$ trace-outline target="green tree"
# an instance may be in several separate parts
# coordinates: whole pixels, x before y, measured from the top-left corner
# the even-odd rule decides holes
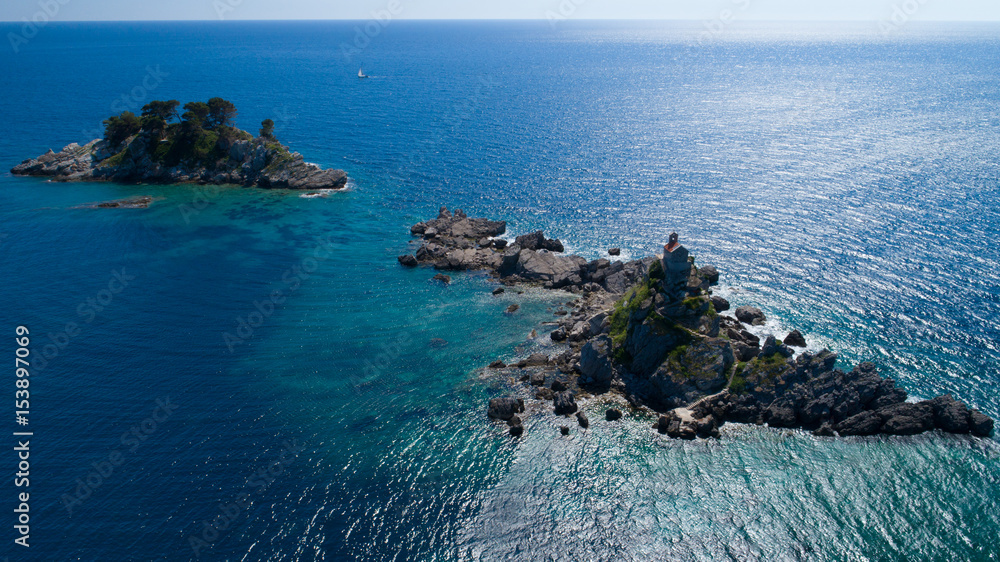
[[[110,147],[116,147],[133,135],[139,132],[141,128],[141,123],[139,118],[130,111],[124,111],[118,116],[113,116],[103,121],[105,128],[105,133],[104,137]]]
[[[200,128],[206,125],[206,119],[208,118],[210,111],[208,104],[201,102],[188,102],[183,108],[186,112],[181,116],[183,121],[193,124]]]
[[[237,111],[234,104],[220,97],[213,97],[208,101],[209,115],[206,124],[207,128],[227,127],[232,126],[237,115]]]
[[[142,117],[159,117],[165,123],[177,118],[177,109],[179,105],[179,101],[175,100],[162,101],[154,100],[142,107]]]
[[[141,118],[141,129],[149,134],[158,141],[161,137],[162,138],[167,125],[166,121],[161,117],[157,115],[146,115]]]
[[[274,127],[274,122],[270,119],[266,119],[261,122],[262,127],[260,130],[259,136],[266,139],[274,139],[273,131]]]

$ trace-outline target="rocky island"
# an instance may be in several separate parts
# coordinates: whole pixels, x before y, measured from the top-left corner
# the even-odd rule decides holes
[[[992,435],[994,420],[948,395],[918,402],[908,401],[908,394],[866,361],[848,370],[837,369],[837,355],[831,351],[807,352],[805,337],[796,330],[781,339],[754,336],[747,328],[765,322],[764,312],[752,307],[738,307],[732,316],[720,314],[731,309],[726,299],[711,294],[720,274],[713,266],[699,267],[674,233],[659,256],[624,262],[563,255],[563,244],[538,232],[516,237],[513,243],[497,237],[506,232],[506,224],[442,208],[437,218],[413,226],[410,233],[422,239],[416,252],[397,258],[404,267],[431,266],[440,270],[488,270],[505,285],[526,283],[578,293],[573,312],[562,315],[549,338],[566,346],[558,355],[535,354],[509,366],[498,360],[488,368],[509,371],[538,400],[551,402],[554,415],[573,416],[583,429],[591,422],[576,405],[576,396],[618,392],[635,407],[655,412],[659,416],[654,428],[667,436],[687,439],[719,437],[719,427],[728,422],[810,430],[817,436],[912,435],[932,430],[985,437]],[[525,432],[518,414],[525,411],[524,398],[512,395],[493,399],[487,409],[488,417],[507,422],[512,436]],[[612,422],[622,417],[620,410],[608,409],[605,418]]]
[[[116,181],[121,182],[229,184],[267,188],[306,189],[340,189],[346,187],[347,177],[343,170],[321,169],[318,165],[305,162],[303,156],[276,141],[273,120],[265,119],[257,137],[232,125],[237,113],[233,104],[221,98],[213,98],[207,102],[192,102],[184,105],[185,112],[178,117],[178,100],[154,101],[144,106],[140,117],[127,111],[105,120],[105,136],[82,145],[73,143],[56,152],[51,151],[34,159],[26,160],[11,170],[14,175],[47,177],[55,181]]]

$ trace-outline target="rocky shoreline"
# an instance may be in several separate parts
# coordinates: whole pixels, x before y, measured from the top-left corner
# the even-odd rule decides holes
[[[11,173],[18,176],[38,176],[61,182],[84,181],[115,181],[125,183],[169,183],[229,184],[260,187],[311,190],[345,188],[348,177],[343,170],[323,169],[315,164],[305,162],[301,154],[288,152],[287,147],[261,138],[253,138],[246,132],[247,137],[229,142],[221,138],[215,148],[220,151],[221,157],[209,165],[179,163],[171,167],[155,159],[156,143],[140,134],[131,137],[118,146],[111,146],[104,139],[96,139],[82,146],[74,143],[57,152],[51,150],[36,158],[28,159],[11,169]]]
[[[141,116],[125,111],[104,121],[104,136],[82,145],[73,143],[56,152],[50,150],[39,157],[26,160],[11,170],[13,175],[46,177],[53,181],[115,181],[125,183],[177,183],[230,184],[268,188],[320,190],[340,189],[346,187],[347,175],[343,170],[322,169],[318,165],[306,162],[301,154],[292,152],[275,138],[273,120],[265,119],[257,136],[234,126],[237,110],[231,102],[216,96],[207,102],[189,102],[183,106],[184,114],[179,114],[180,102],[176,100],[155,100],[143,106]]]
[[[780,341],[769,335],[762,340],[746,328],[766,321],[763,312],[753,307],[739,307],[732,317],[720,315],[731,307],[725,299],[711,293],[720,276],[713,266],[696,267],[694,259],[673,234],[662,255],[624,262],[563,255],[563,243],[546,238],[541,231],[516,237],[513,243],[498,237],[506,233],[506,224],[442,208],[437,218],[414,225],[410,233],[422,239],[416,253],[399,256],[398,262],[405,267],[430,266],[439,270],[488,270],[504,285],[530,284],[577,293],[572,312],[559,316],[549,338],[566,346],[558,355],[536,354],[509,366],[498,360],[488,368],[505,372],[521,382],[538,401],[551,401],[553,414],[575,419],[583,429],[591,423],[577,407],[576,396],[618,393],[634,406],[660,415],[654,429],[665,435],[686,439],[717,437],[723,423],[765,424],[771,427],[805,429],[819,436],[913,435],[933,430],[984,437],[992,436],[994,420],[948,395],[910,403],[906,392],[881,375],[873,363],[862,363],[847,371],[836,368],[837,355],[829,350],[805,352],[806,340],[796,329]],[[490,400],[488,417],[506,422],[512,435],[524,434],[519,414],[525,411],[524,399],[511,395]],[[611,423],[623,416],[618,409],[609,409],[604,417]]]

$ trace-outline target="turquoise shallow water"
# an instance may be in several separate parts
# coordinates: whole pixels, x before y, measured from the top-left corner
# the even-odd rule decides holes
[[[509,384],[480,371],[490,360],[528,353],[538,344],[527,337],[568,295],[531,291],[494,298],[488,277],[460,273],[447,289],[429,280],[433,271],[400,269],[394,258],[409,247],[408,225],[434,215],[441,204],[508,221],[512,234],[541,227],[589,259],[616,245],[630,258],[650,254],[676,229],[699,259],[723,270],[721,292],[737,304],[760,305],[777,333],[795,326],[851,363],[872,359],[917,398],[950,392],[997,418],[1000,282],[996,247],[1000,92],[996,26],[918,26],[888,39],[858,27],[741,26],[699,48],[689,25],[629,23],[393,23],[359,55],[371,79],[362,82],[337,47],[353,36],[353,23],[91,24],[46,26],[21,53],[3,52],[2,98],[11,109],[0,145],[5,170],[25,157],[83,139],[153,68],[166,75],[147,96],[189,100],[221,95],[236,102],[244,129],[272,116],[279,137],[312,161],[349,170],[352,189],[323,199],[237,188],[205,191],[189,186],[62,185],[0,175],[0,252],[5,262],[0,330],[26,323],[42,345],[74,321],[81,329],[33,380],[32,547],[28,554],[3,547],[13,560],[191,560],[191,538],[213,539],[199,550],[202,559],[374,559],[993,560],[1000,512],[1000,451],[996,442],[939,436],[826,441],[801,433],[728,425],[720,442],[679,443],[660,439],[640,415],[560,440],[552,417],[529,415],[527,438],[514,443],[484,421],[484,404]],[[61,500],[116,450],[125,458],[70,514]],[[120,440],[167,396],[178,408],[133,450]],[[162,198],[147,210],[97,211],[75,206],[135,194]],[[101,310],[87,309],[118,271],[132,278]],[[224,338],[260,308],[262,323],[230,350]],[[215,538],[202,524],[238,511]],[[276,288],[286,298],[272,310],[263,303]],[[603,398],[583,406],[597,422]],[[522,311],[508,318],[501,311],[515,301]]]

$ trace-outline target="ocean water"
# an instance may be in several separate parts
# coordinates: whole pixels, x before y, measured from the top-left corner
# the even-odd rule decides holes
[[[723,271],[719,292],[735,303],[761,306],[777,336],[794,327],[840,353],[843,366],[870,359],[919,399],[948,392],[1000,418],[1000,252],[994,242],[1000,226],[1000,26],[917,25],[883,36],[874,24],[734,24],[706,38],[699,24],[636,22],[391,22],[358,51],[345,50],[366,22],[48,24],[24,46],[0,51],[0,97],[5,103],[0,167],[95,136],[103,117],[154,99],[231,99],[246,130],[271,117],[278,137],[313,162],[349,171],[350,190],[317,198],[257,189],[52,183],[0,174],[1,331],[28,325],[34,353],[57,351],[31,375],[31,548],[12,545],[16,488],[8,478],[2,497],[6,535],[0,555],[23,560],[991,560],[1000,559],[1000,449],[996,441],[931,434],[911,438],[819,439],[802,432],[728,425],[720,441],[676,442],[659,437],[636,411],[615,425],[602,422],[609,395],[583,401],[592,429],[560,438],[554,416],[531,410],[524,439],[514,441],[485,420],[485,403],[512,385],[481,367],[551,344],[529,335],[572,295],[532,290],[493,297],[488,276],[458,273],[448,288],[429,280],[434,271],[400,269],[394,257],[412,248],[408,225],[434,216],[441,205],[508,221],[510,234],[542,228],[588,259],[619,245],[626,259],[654,253],[674,229],[699,260]],[[159,198],[145,210],[93,210],[79,205],[133,195]],[[0,464],[15,471],[12,452]]]

